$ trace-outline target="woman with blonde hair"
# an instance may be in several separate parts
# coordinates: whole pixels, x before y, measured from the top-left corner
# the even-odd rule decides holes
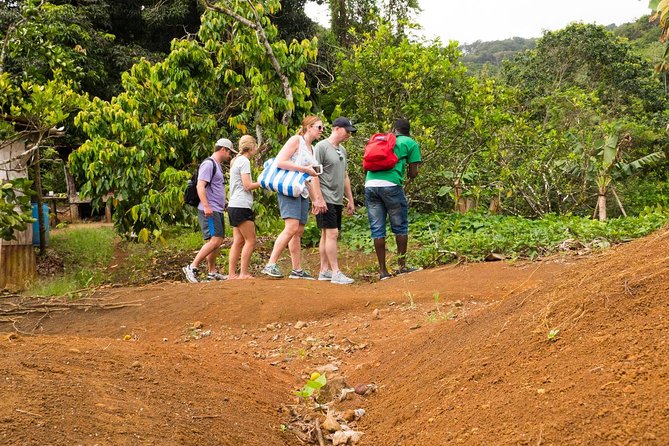
[[[301,239],[307,220],[309,209],[309,197],[313,200],[312,212],[316,214],[327,211],[327,206],[321,194],[317,173],[313,167],[318,164],[314,157],[312,142],[320,137],[324,129],[323,123],[319,117],[311,115],[304,118],[298,134],[290,137],[276,156],[277,166],[282,169],[303,172],[309,174],[311,178],[301,196],[293,197],[278,194],[279,207],[281,216],[284,221],[284,229],[276,240],[268,263],[261,273],[277,278],[284,277],[276,263],[284,249],[288,247],[290,253],[292,268],[289,278],[315,280],[310,274],[302,269],[301,262]]]
[[[252,209],[253,205],[253,190],[260,187],[259,182],[253,182],[251,178],[251,160],[257,152],[257,144],[255,138],[250,135],[245,135],[240,138],[238,145],[238,154],[231,163],[230,172],[230,197],[227,209],[230,224],[233,228],[233,240],[229,255],[229,266],[228,279],[248,279],[253,277],[249,271],[250,260],[256,241],[255,215]],[[240,273],[236,274],[237,264],[241,256]]]

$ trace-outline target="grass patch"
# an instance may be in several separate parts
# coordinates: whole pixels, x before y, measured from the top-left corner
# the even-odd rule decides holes
[[[57,257],[63,259],[64,270],[62,275],[51,277],[39,278],[24,294],[35,296],[57,296],[70,295],[84,289],[105,283],[108,277],[107,268],[114,257],[115,235],[112,227],[88,227],[74,226],[51,232],[50,237],[50,249],[54,251]]]

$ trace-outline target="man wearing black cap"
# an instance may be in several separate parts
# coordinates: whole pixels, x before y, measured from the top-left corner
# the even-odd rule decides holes
[[[379,266],[380,279],[384,280],[391,277],[386,264],[386,217],[390,222],[391,230],[395,234],[398,256],[398,267],[395,274],[403,274],[419,270],[406,266],[406,256],[408,241],[408,203],[403,188],[403,183],[407,174],[412,179],[418,175],[418,166],[421,162],[421,156],[418,143],[410,137],[410,122],[405,119],[397,119],[394,124],[394,132],[397,137],[394,152],[399,160],[393,168],[383,171],[370,171],[366,172],[365,192],[369,223]]]
[[[337,258],[337,244],[338,236],[341,226],[344,195],[347,200],[346,210],[348,215],[352,215],[355,209],[347,168],[347,152],[341,144],[350,138],[351,134],[357,131],[348,118],[338,117],[332,124],[332,133],[328,138],[316,144],[314,152],[315,158],[322,167],[322,172],[319,176],[320,188],[324,199],[327,205],[327,212],[316,214],[317,223],[322,232],[319,247],[321,265],[318,279],[336,284],[349,284],[355,282],[339,270]]]

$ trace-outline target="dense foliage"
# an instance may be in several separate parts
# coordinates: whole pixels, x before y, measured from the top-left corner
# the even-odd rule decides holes
[[[407,117],[424,156],[419,176],[405,186],[413,208],[426,213],[451,211],[504,213],[524,217],[574,214],[591,218],[596,210],[601,219],[642,212],[645,207],[666,204],[669,187],[666,86],[652,67],[662,69],[662,61],[651,52],[658,30],[640,22],[613,31],[597,25],[573,24],[535,40],[511,39],[493,44],[479,42],[460,48],[454,43],[411,39],[411,16],[419,9],[416,0],[330,0],[331,30],[322,30],[303,15],[304,0],[267,0],[262,2],[95,0],[85,2],[24,0],[19,2],[0,2],[0,30],[3,43],[0,64],[1,139],[9,140],[27,129],[37,135],[38,147],[52,144],[50,129],[64,126],[68,143],[77,147],[68,160],[82,193],[97,203],[113,194],[115,224],[118,232],[145,240],[160,237],[163,226],[188,221],[192,213],[182,208],[181,195],[189,170],[212,150],[212,142],[222,135],[235,139],[245,133],[254,134],[263,145],[262,159],[276,152],[304,115],[317,112],[328,122],[341,114],[353,118],[360,132],[347,143],[354,197],[362,205],[364,177],[359,159],[369,134],[388,130],[394,118]],[[468,69],[464,62],[485,51],[493,58],[482,58],[474,63],[503,63],[502,71]],[[262,214],[271,200],[259,193],[260,227],[273,226]]]

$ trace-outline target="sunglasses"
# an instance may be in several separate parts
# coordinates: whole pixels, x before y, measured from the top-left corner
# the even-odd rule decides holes
[[[341,149],[337,148],[336,151],[337,155],[338,155],[340,160],[343,160],[344,156],[343,158],[343,152],[342,154]]]
[[[314,127],[318,129],[319,131],[323,131],[325,127],[322,125],[312,125],[312,127]]]

